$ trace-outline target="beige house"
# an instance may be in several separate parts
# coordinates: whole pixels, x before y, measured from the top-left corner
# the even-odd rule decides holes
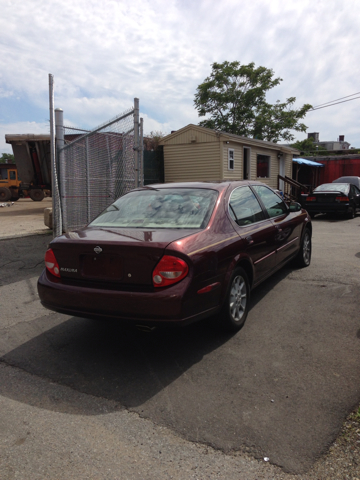
[[[278,175],[292,177],[292,160],[294,154],[300,154],[295,149],[270,142],[258,140],[213,130],[191,124],[163,138],[160,143],[164,150],[164,166],[165,182],[201,181],[238,180],[244,179],[259,180],[274,188],[278,188]],[[281,181],[280,190],[284,186]]]

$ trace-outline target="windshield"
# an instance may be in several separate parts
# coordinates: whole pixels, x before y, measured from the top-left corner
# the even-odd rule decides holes
[[[339,183],[333,184],[335,183],[331,183],[329,184],[325,184],[321,185],[314,189],[314,193],[316,192],[325,191],[334,192],[332,191],[340,192],[346,194],[347,194],[349,188],[348,184],[343,184]]]
[[[207,189],[190,189],[184,188],[174,189],[169,188],[167,189],[159,189],[143,190],[131,192],[121,197],[111,205],[94,220],[88,226],[113,227],[152,228],[205,228],[209,220],[215,204],[218,195],[218,191]]]

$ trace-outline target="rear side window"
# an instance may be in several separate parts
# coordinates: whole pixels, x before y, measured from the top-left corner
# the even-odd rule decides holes
[[[343,193],[347,195],[349,191],[349,185],[344,183],[332,183],[330,184],[323,184],[319,186],[314,189],[314,193],[323,191],[330,192],[339,192]]]
[[[262,209],[256,197],[249,187],[245,186],[244,187],[240,187],[234,190],[231,195],[229,205],[229,212],[232,219],[240,226],[245,226],[263,220],[265,217]]]
[[[268,213],[270,218],[271,218],[287,213],[287,207],[283,201],[274,191],[269,188],[265,186],[256,185],[252,186],[259,196],[265,207]]]
[[[215,190],[205,189],[190,189],[184,188],[162,189],[148,188],[150,189],[131,192],[121,197],[111,205],[92,222],[89,226],[112,227],[151,228],[175,228],[179,229],[194,228],[205,228],[209,220],[219,193]]]

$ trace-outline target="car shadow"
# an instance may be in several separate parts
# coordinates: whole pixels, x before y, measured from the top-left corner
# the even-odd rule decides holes
[[[350,219],[346,216],[333,213],[334,214],[318,214],[311,220],[314,221],[326,221],[331,223],[335,223],[345,221]],[[356,217],[358,214],[354,216]]]
[[[56,314],[52,316],[59,318],[58,324],[49,329],[49,325],[52,314],[33,320],[31,327],[27,321],[11,327],[7,333],[9,338],[28,340],[8,352],[0,358],[1,363],[19,368],[26,372],[52,381],[80,392],[116,402],[127,408],[137,407],[143,404],[163,390],[211,352],[215,351],[231,339],[235,334],[222,331],[212,318],[181,328],[161,327],[148,332],[140,331],[134,327],[126,326],[114,321],[99,321],[73,317],[62,322],[62,315]],[[253,307],[293,270],[284,268],[254,290],[250,304],[250,314]],[[9,390],[0,384],[0,395],[10,395],[13,400],[24,401],[24,396],[18,387]],[[37,392],[29,392],[25,401],[36,405]],[[58,404],[49,402],[46,407],[55,410],[60,408]],[[33,332],[41,330],[40,334],[29,338]],[[87,414],[94,414],[93,408]],[[69,413],[74,410],[69,405]],[[64,411],[63,404],[60,411]]]

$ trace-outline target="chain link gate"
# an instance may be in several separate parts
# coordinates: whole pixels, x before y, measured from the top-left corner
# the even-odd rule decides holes
[[[108,122],[89,132],[71,127],[64,127],[64,146],[58,149],[58,165],[60,190],[60,212],[55,212],[55,226],[56,224],[56,216],[61,217],[63,232],[68,232],[85,226],[118,197],[143,184],[142,175],[142,153],[141,142],[142,134],[139,130],[140,124],[138,114],[138,101],[136,98],[134,107]]]

